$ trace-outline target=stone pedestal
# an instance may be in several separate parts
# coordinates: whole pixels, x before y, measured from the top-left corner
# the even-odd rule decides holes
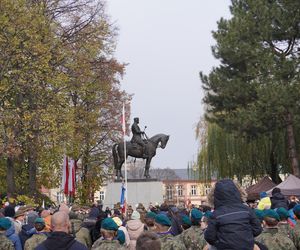
[[[156,202],[160,204],[163,203],[163,186],[162,182],[155,179],[128,179],[127,183],[128,189],[128,194],[127,192],[128,199],[127,204],[132,205],[133,209],[137,203],[142,203],[146,207],[148,207],[150,203],[155,204]],[[104,210],[106,206],[112,208],[118,201],[120,203],[122,182],[120,181],[115,181],[107,185],[105,196],[104,205]]]

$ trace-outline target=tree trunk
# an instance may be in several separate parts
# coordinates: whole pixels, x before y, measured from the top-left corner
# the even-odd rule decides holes
[[[292,170],[294,175],[300,177],[299,164],[299,162],[296,147],[294,132],[293,123],[293,119],[292,115],[288,110],[286,118],[287,120],[287,137],[288,143],[289,157],[291,161]]]
[[[15,189],[14,169],[14,163],[13,158],[9,156],[7,159],[6,163],[7,165],[7,178],[6,176],[7,184],[7,193],[11,195],[12,194],[14,194],[16,190]]]
[[[31,195],[36,194],[37,190],[36,176],[37,174],[37,164],[34,156],[32,155],[31,155],[28,160],[29,160],[29,191]]]

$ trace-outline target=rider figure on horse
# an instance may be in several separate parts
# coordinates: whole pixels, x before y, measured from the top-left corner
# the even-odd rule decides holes
[[[131,130],[133,135],[131,141],[132,143],[136,143],[142,147],[143,158],[147,158],[148,156],[146,150],[146,142],[143,140],[142,135],[146,136],[145,135],[145,132],[141,130],[138,124],[139,124],[139,119],[137,116],[135,119],[134,117],[134,122],[132,126],[131,125]]]

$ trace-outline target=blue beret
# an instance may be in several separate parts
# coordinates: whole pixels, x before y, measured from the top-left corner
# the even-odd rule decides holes
[[[193,220],[200,221],[203,216],[203,213],[197,209],[193,208],[195,209],[192,209],[191,213],[191,217]]]
[[[264,198],[267,197],[267,193],[265,192],[261,192],[260,194],[260,198]]]
[[[265,210],[264,209],[264,214],[263,216],[264,218],[267,217],[273,218],[279,221],[280,221],[280,218],[278,214],[275,210],[269,209]]]
[[[171,226],[171,222],[169,218],[165,215],[164,214],[160,214],[156,216],[155,221],[157,223],[161,225],[167,226]]]
[[[300,213],[300,204],[298,204],[293,208],[293,212],[296,213]]]
[[[117,231],[118,230],[118,226],[112,218],[106,218],[102,221],[101,226],[102,229]]]
[[[120,243],[122,246],[124,244],[126,240],[125,235],[125,234],[122,230],[118,230],[117,233],[117,239]]]
[[[3,217],[4,218],[0,218],[0,228],[6,230],[10,228],[12,224],[11,225],[11,221],[7,218]]]
[[[191,227],[192,223],[190,219],[187,215],[183,215],[182,218],[182,223],[186,225],[190,225]]]
[[[145,217],[145,218],[149,218],[154,219],[156,218],[157,214],[153,212],[148,212]]]
[[[282,219],[287,219],[289,216],[289,212],[287,211],[288,210],[282,207],[279,208],[275,211],[278,213],[278,214],[281,220]]]

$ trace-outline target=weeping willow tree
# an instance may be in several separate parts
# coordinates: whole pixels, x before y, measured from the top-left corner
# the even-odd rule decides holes
[[[197,164],[202,176],[205,176],[205,178],[210,179],[212,175],[218,178],[231,178],[235,177],[241,180],[244,176],[249,176],[253,179],[268,174],[275,183],[279,183],[281,181],[279,175],[281,173],[289,173],[291,170],[287,150],[285,130],[278,130],[270,132],[255,138],[244,137],[234,132],[230,133],[213,123],[212,123],[203,120],[198,123],[196,134],[200,142],[200,149],[197,160]]]

